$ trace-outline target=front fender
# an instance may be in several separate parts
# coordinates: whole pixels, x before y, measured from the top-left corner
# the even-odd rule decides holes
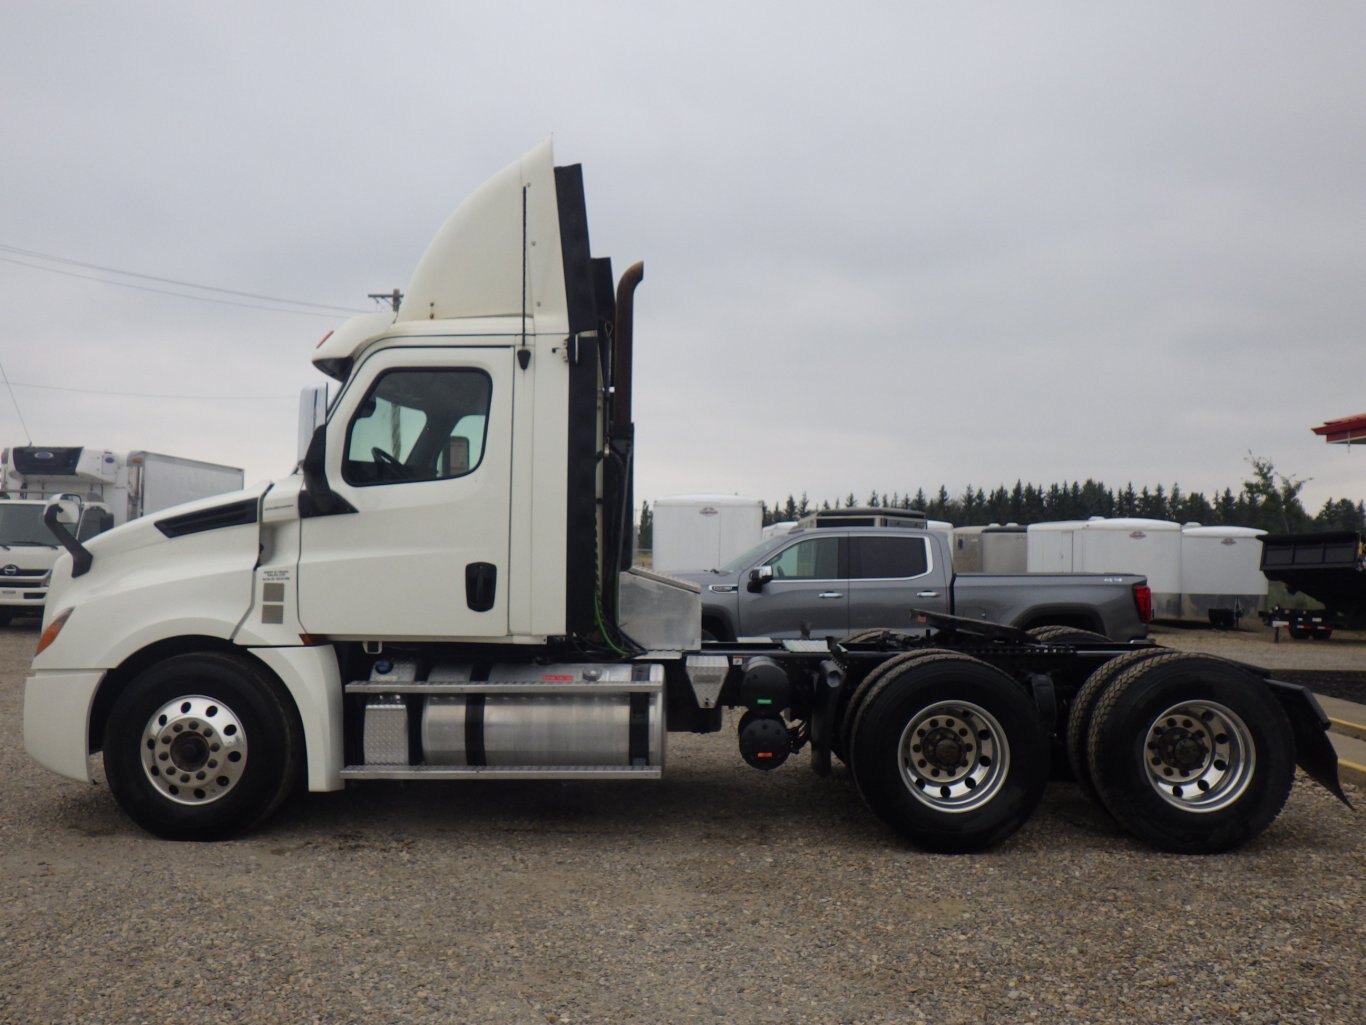
[[[288,691],[299,714],[305,741],[309,791],[329,791],[342,789],[344,785],[340,774],[344,758],[343,734],[342,682],[335,650],[330,644],[304,647],[264,647],[246,649],[280,679]]]

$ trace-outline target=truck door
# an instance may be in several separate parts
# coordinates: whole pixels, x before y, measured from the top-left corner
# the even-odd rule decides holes
[[[415,348],[383,350],[366,361],[338,400],[326,427],[326,476],[331,489],[356,511],[306,517],[302,522],[299,573],[300,620],[307,632],[337,637],[381,638],[502,637],[508,633],[508,569],[513,357],[508,348]]]
[[[842,636],[848,633],[848,603],[845,573],[844,538],[831,536],[806,537],[779,550],[759,564],[772,569],[772,576],[757,592],[749,590],[746,578],[740,580],[739,631],[740,636],[800,637],[803,624],[808,622],[813,637]]]
[[[890,532],[876,535],[850,537],[849,616],[851,633],[876,627],[908,631],[916,630],[908,611],[913,608],[946,613],[950,611],[948,570],[934,563],[934,548],[924,536],[898,536]]]

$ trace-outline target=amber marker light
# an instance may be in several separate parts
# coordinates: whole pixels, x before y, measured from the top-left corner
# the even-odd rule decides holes
[[[75,608],[68,608],[57,615],[41,634],[36,647],[35,656],[39,655],[55,641]]]

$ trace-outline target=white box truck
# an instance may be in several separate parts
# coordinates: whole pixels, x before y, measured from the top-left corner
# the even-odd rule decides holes
[[[22,613],[42,614],[47,588],[47,576],[60,551],[59,541],[42,521],[47,502],[62,495],[79,501],[80,513],[74,534],[82,542],[123,523],[187,502],[243,488],[242,469],[141,450],[125,452],[86,447],[48,447],[28,445],[6,449],[0,455],[0,593],[0,626]]]

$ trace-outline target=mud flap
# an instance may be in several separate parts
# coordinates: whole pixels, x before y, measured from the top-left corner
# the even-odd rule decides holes
[[[814,772],[821,776],[830,776],[832,771],[831,751],[840,693],[845,683],[845,670],[832,660],[826,660],[821,663],[820,670],[816,677],[816,684],[810,720],[811,765]]]
[[[1297,764],[1307,775],[1341,800],[1348,808],[1353,806],[1342,788],[1339,778],[1337,754],[1328,735],[1329,719],[1311,692],[1306,687],[1272,679],[1265,681],[1282,705],[1291,721],[1295,738]]]

